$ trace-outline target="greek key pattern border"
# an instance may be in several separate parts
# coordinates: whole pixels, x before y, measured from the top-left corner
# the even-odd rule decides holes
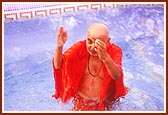
[[[109,4],[95,3],[91,3],[93,4],[89,4],[69,5],[55,6],[39,8],[30,9],[24,10],[20,10],[8,11],[4,12],[4,18],[5,22],[10,21],[21,20],[25,20],[35,18],[45,17],[49,16],[62,14],[69,13],[79,12],[86,11],[94,11],[104,9],[108,9],[116,7],[126,7],[131,5],[129,4]],[[149,6],[165,6],[162,4],[139,4],[140,5]],[[138,4],[130,4],[133,6],[137,6],[139,5]]]

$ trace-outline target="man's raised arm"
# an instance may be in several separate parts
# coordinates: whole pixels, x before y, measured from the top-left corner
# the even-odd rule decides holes
[[[58,29],[57,35],[56,38],[56,46],[54,54],[54,65],[55,69],[59,69],[61,67],[62,63],[62,54],[63,46],[65,43],[67,39],[67,31],[65,30],[64,29],[61,25]]]

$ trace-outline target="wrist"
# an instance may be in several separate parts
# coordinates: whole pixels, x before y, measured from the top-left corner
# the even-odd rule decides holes
[[[62,48],[60,47],[63,47],[64,44],[58,44],[57,42],[56,47]]]
[[[103,63],[108,63],[109,62],[109,58],[110,60],[111,58],[108,53],[103,59],[103,61],[102,59]]]
[[[65,42],[58,40],[57,39],[56,46],[61,47],[63,47]]]
[[[55,50],[58,51],[62,51],[63,47],[63,45],[56,45],[56,46]]]

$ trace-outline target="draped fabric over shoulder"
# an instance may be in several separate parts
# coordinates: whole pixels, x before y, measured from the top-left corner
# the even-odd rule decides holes
[[[86,40],[85,40],[77,42],[73,45],[67,50],[62,54],[63,61],[62,65],[60,69],[55,69],[54,66],[54,60],[52,60],[53,70],[54,74],[55,86],[55,94],[52,95],[52,97],[59,98],[61,98],[61,100],[64,104],[66,102],[76,94],[78,89],[79,84],[84,71],[88,60],[89,53],[87,52],[86,45]],[[107,90],[109,90],[109,89],[110,83],[114,83],[115,85],[114,89],[110,89],[111,90],[115,90],[114,98],[118,98],[121,96],[125,96],[127,92],[127,88],[124,86],[123,77],[123,73],[122,75],[119,79],[114,81],[110,75],[109,75],[105,66],[104,64],[103,66],[103,70],[105,78],[103,82],[103,84],[101,90],[100,100],[98,109],[101,110],[103,107],[103,103]],[[118,64],[121,68],[122,70],[122,51],[118,46],[109,43],[107,47],[107,50],[109,54],[116,64]]]

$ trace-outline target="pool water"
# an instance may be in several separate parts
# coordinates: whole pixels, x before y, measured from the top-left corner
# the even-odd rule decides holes
[[[113,111],[164,111],[164,88],[165,82],[164,74],[166,69],[164,67],[164,41],[164,7],[159,7],[155,6],[151,7],[139,6],[133,7],[124,7],[94,11],[88,11],[80,13],[70,13],[46,17],[44,18],[38,18],[27,20],[21,20],[6,22],[4,22],[4,111],[69,111],[69,109],[72,105],[71,101],[63,106],[59,99],[55,101],[51,96],[54,92],[54,85],[53,72],[51,62],[54,52],[56,41],[56,33],[59,25],[63,25],[68,31],[68,39],[64,47],[65,50],[74,43],[85,38],[86,32],[89,25],[94,22],[102,22],[108,25],[110,32],[111,41],[121,47],[123,51],[123,58],[124,82],[126,86],[130,88],[130,90],[128,94],[113,105]]]

